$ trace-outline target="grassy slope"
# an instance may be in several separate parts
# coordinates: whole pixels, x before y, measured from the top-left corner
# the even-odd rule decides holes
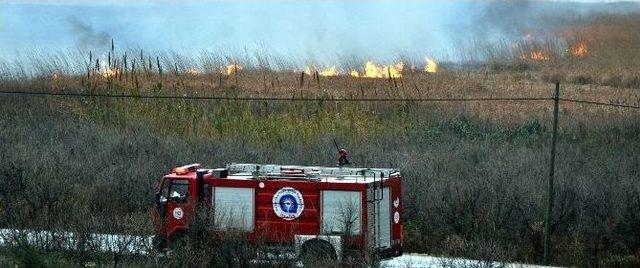
[[[352,161],[361,166],[398,167],[405,175],[405,234],[407,251],[439,253],[477,258],[539,263],[542,253],[541,241],[550,135],[551,102],[428,103],[276,102],[190,101],[0,96],[0,225],[24,228],[58,228],[85,231],[151,233],[150,212],[156,179],[172,167],[183,163],[200,162],[208,166],[220,166],[230,162],[260,162],[333,165],[335,154],[331,140],[335,137],[352,152]],[[577,62],[526,63],[526,68],[512,68],[517,65],[494,62],[489,68],[458,71],[450,70],[431,75],[408,73],[394,84],[384,79],[321,78],[319,83],[307,76],[301,87],[298,74],[251,69],[229,76],[210,73],[194,75],[166,72],[162,77],[138,71],[138,75],[108,80],[96,75],[87,80],[81,76],[59,74],[28,80],[2,79],[0,88],[4,90],[38,90],[177,95],[375,97],[498,97],[521,96],[550,97],[553,86],[548,79],[570,77],[574,72],[595,77],[585,85],[563,83],[563,97],[639,105],[640,98],[632,83],[614,88],[607,86],[596,65]],[[639,111],[562,103],[557,172],[558,185],[553,230],[557,264],[593,265],[638,264],[640,212],[640,186],[637,181],[640,170]],[[638,75],[628,68],[622,80]],[[596,66],[586,71],[575,66]],[[617,66],[618,60],[605,66]]]
[[[219,166],[229,162],[264,162],[332,165],[334,155],[330,140],[335,137],[352,152],[352,159],[360,166],[395,166],[405,173],[405,194],[407,250],[533,262],[540,259],[540,240],[544,206],[544,190],[548,161],[549,121],[534,115],[521,122],[500,125],[465,110],[449,115],[427,104],[335,105],[331,102],[307,104],[268,103],[243,104],[223,102],[169,102],[158,104],[135,100],[105,102],[92,99],[70,100],[53,97],[17,97],[3,96],[0,138],[7,198],[3,203],[4,219],[2,224],[83,229],[110,232],[150,232],[149,213],[156,179],[173,166],[184,163],[200,162],[210,166]],[[631,227],[637,219],[635,208],[640,192],[636,180],[638,171],[638,120],[631,115],[610,123],[582,121],[575,122],[563,112],[558,161],[558,191],[555,235],[561,263],[579,264],[597,251],[598,256],[610,256],[605,247],[618,254],[632,254],[635,248],[629,238],[638,235]],[[478,248],[497,248],[489,253]]]

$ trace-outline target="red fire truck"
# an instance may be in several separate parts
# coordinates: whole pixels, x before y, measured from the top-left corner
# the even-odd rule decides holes
[[[374,168],[292,166],[265,164],[230,164],[224,168],[204,169],[199,163],[175,168],[160,180],[155,202],[154,219],[157,237],[170,240],[189,231],[190,216],[198,206],[205,207],[213,221],[211,228],[214,233],[223,233],[231,230],[246,234],[248,241],[260,240],[290,248],[301,259],[306,254],[318,255],[310,248],[323,248],[322,252],[327,252],[329,257],[339,261],[347,249],[365,250],[380,258],[392,257],[401,255],[403,242],[401,173],[393,169]]]

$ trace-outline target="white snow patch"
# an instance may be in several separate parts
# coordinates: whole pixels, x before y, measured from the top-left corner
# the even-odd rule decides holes
[[[553,268],[550,266],[544,266],[528,264],[512,263],[489,262],[483,261],[458,258],[444,257],[438,257],[421,254],[404,254],[406,255],[387,260],[381,262],[381,267],[388,268],[427,268],[470,267],[494,267],[517,268]]]
[[[84,234],[62,231],[58,232],[52,231],[23,230],[9,229],[0,229],[0,246],[2,245],[20,242],[25,242],[31,245],[47,247],[53,247],[68,250],[75,250],[81,247],[92,249],[98,249],[104,252],[114,252],[146,255],[150,251],[152,244],[152,237],[115,234]]]

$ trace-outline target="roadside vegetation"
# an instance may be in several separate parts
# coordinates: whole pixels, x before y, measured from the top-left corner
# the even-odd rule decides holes
[[[107,64],[103,55],[33,55],[29,61],[1,65],[1,91],[62,92],[156,96],[201,96],[317,98],[312,101],[251,101],[41,96],[0,94],[0,228],[152,235],[151,210],[157,180],[174,166],[198,162],[212,168],[235,162],[335,165],[334,138],[349,151],[355,166],[397,167],[404,175],[404,225],[405,251],[472,258],[481,260],[538,263],[542,262],[542,245],[551,130],[552,101],[432,102],[390,102],[336,101],[331,99],[378,98],[551,97],[555,81],[562,82],[562,97],[640,106],[640,38],[637,31],[640,21],[637,17],[599,18],[570,31],[589,48],[584,56],[565,56],[550,47],[540,60],[524,52],[507,57],[501,47],[466,67],[442,63],[436,73],[406,68],[400,77],[365,78],[346,75],[324,76],[319,72],[302,73],[303,68],[277,57],[258,53],[236,57],[208,53],[191,60],[174,53],[155,55],[129,51],[126,55],[112,47]],[[640,266],[640,152],[640,110],[561,102],[556,178],[557,186],[552,225],[553,263],[560,265],[623,267]],[[198,239],[187,239],[183,256],[201,256],[181,263],[162,263],[158,259],[116,254],[104,254],[88,247],[84,251],[65,251],[18,246],[2,248],[0,265],[47,266],[58,267],[72,265],[201,266],[245,259],[248,250],[244,242],[231,236],[228,241],[197,248]],[[358,62],[339,67],[345,70],[365,65]],[[30,74],[27,67],[37,68],[37,75]],[[526,45],[537,49],[536,40]]]

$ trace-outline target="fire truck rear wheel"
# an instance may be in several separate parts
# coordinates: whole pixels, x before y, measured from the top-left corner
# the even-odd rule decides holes
[[[306,242],[302,245],[301,251],[299,259],[305,267],[322,267],[326,266],[329,267],[335,264],[337,257],[334,247],[328,242],[324,240],[317,239],[313,239]]]

